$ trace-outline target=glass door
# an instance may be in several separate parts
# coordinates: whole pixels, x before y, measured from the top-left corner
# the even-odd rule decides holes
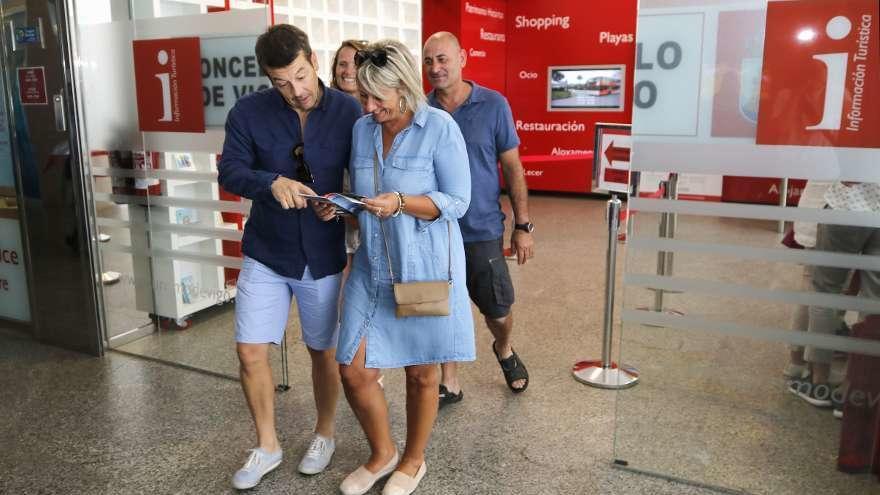
[[[877,0],[823,3],[807,1],[742,2],[642,0],[637,29],[636,103],[633,114],[633,170],[654,181],[641,192],[652,193],[663,180],[665,197],[633,197],[628,205],[636,226],[627,244],[620,360],[640,369],[640,385],[618,392],[615,437],[615,462],[632,470],[746,493],[877,493],[880,432],[880,140],[878,120],[862,120],[864,106],[880,97],[876,54],[860,66],[861,49],[877,40]]]
[[[3,317],[31,322],[33,336],[45,342],[98,355],[102,349],[98,328],[98,300],[92,261],[92,245],[88,220],[90,216],[85,200],[87,192],[82,177],[78,152],[79,137],[68,61],[69,43],[65,9],[61,1],[0,1],[0,32],[2,36],[3,95],[8,115],[3,119],[10,131],[3,151],[0,189],[3,230],[0,258],[4,258],[1,279],[3,304],[12,307]],[[6,153],[10,148],[14,172],[9,174]],[[13,224],[21,221],[18,236]]]

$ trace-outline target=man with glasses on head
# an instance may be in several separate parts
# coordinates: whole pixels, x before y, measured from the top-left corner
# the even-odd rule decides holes
[[[526,367],[512,347],[513,318],[511,310],[514,299],[513,287],[503,254],[504,214],[501,209],[498,165],[500,161],[514,216],[514,226],[511,238],[511,247],[520,266],[533,256],[533,224],[529,221],[527,185],[518,151],[519,141],[508,102],[500,93],[463,79],[462,70],[466,61],[466,53],[453,33],[439,32],[428,37],[423,50],[424,71],[433,89],[428,95],[429,104],[449,112],[460,128],[466,143],[472,179],[472,191],[469,209],[459,221],[464,242],[467,271],[467,284],[470,296],[481,312],[488,327],[495,339],[492,348],[510,390],[514,393],[523,393],[530,382]],[[463,398],[455,362],[441,365],[442,372],[439,393],[440,407],[458,402]]]
[[[303,338],[311,357],[313,390],[317,412],[315,435],[298,468],[302,474],[317,474],[326,468],[335,450],[334,434],[336,405],[341,384],[335,357],[338,321],[338,302],[341,274],[346,262],[343,222],[321,222],[302,196],[342,191],[343,172],[348,165],[353,123],[362,115],[359,103],[350,96],[324,85],[317,75],[318,64],[305,32],[291,25],[274,25],[258,38],[255,49],[258,62],[273,84],[271,88],[242,97],[228,114],[223,152],[218,168],[220,185],[226,190],[252,200],[252,208],[244,230],[242,249],[244,259],[238,281],[235,311],[236,337],[242,387],[256,427],[257,443],[246,463],[233,477],[233,486],[238,489],[252,488],[283,460],[275,428],[273,379],[269,363],[269,344],[280,344],[284,336],[292,298],[296,297]]]

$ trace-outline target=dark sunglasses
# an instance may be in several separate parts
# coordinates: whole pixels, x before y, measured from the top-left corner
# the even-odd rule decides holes
[[[304,144],[299,142],[292,150],[292,156],[297,163],[296,174],[296,178],[299,182],[306,183],[314,183],[314,178],[309,167],[304,158]]]
[[[388,56],[386,50],[382,49],[378,49],[373,51],[361,50],[356,52],[354,59],[356,66],[359,66],[368,61],[377,67],[384,67],[388,60]]]

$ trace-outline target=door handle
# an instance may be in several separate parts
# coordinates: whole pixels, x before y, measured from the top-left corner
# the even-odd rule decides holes
[[[63,132],[67,131],[66,117],[65,112],[63,94],[60,93],[53,95],[53,99],[55,122],[56,131]]]

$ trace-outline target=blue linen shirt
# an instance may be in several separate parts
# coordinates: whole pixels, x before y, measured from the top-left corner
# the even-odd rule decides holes
[[[364,211],[359,214],[361,244],[354,256],[350,277],[345,287],[344,301],[336,359],[345,364],[350,363],[362,339],[367,341],[365,362],[367,367],[391,368],[418,364],[470,360],[475,358],[473,322],[466,285],[464,248],[457,220],[467,211],[470,198],[470,175],[464,141],[458,127],[447,113],[423,104],[415,113],[411,124],[396,136],[386,157],[382,157],[382,129],[369,114],[363,117],[354,126],[350,173],[353,193],[375,197],[374,164],[376,160],[380,176],[380,192],[401,191],[408,196],[427,195],[441,212],[436,220],[424,220],[405,214],[384,220],[395,282],[448,280],[451,267],[452,281],[449,298],[450,316],[397,318],[384,240],[378,218]]]
[[[450,114],[459,126],[465,140],[471,173],[472,189],[470,208],[459,222],[465,242],[489,241],[503,237],[505,216],[502,211],[500,201],[500,185],[498,171],[498,162],[500,154],[516,147],[520,144],[510,107],[505,97],[496,91],[481,86],[471,81],[465,81],[473,87],[469,98]],[[428,93],[428,101],[432,106],[443,109],[436,98],[435,91]]]
[[[291,152],[298,143],[304,143],[304,157],[316,182],[308,185],[319,194],[342,191],[343,173],[349,163],[353,123],[362,115],[361,106],[353,97],[334,89],[326,87],[319,81],[324,94],[317,106],[309,112],[304,136],[298,115],[286,102],[277,90],[270,88],[240,98],[227,117],[225,142],[218,169],[218,182],[227,191],[254,201],[244,230],[242,252],[283,276],[301,279],[307,265],[315,280],[338,273],[345,267],[344,226],[343,222],[324,222],[318,219],[312,208],[284,210],[271,193],[270,185],[279,175],[295,180],[297,164]]]

